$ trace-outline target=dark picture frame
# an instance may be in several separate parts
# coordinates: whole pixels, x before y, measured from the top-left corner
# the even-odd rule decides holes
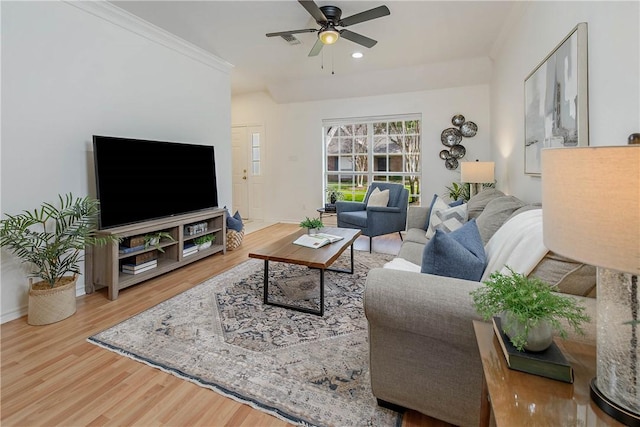
[[[541,152],[543,148],[552,147],[589,146],[588,123],[588,96],[587,23],[579,23],[526,78],[524,83],[525,115],[524,172],[528,175],[541,176]]]

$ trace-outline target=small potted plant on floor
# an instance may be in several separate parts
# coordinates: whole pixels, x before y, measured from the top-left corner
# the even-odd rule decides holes
[[[64,196],[60,195],[58,205],[43,203],[40,208],[15,215],[6,215],[7,218],[0,221],[0,245],[12,252],[31,269],[29,276],[42,279],[34,284],[31,280],[29,292],[28,323],[32,325],[42,325],[56,322],[71,316],[76,310],[76,293],[75,286],[84,252],[86,246],[104,244],[119,239],[114,236],[97,236],[98,201],[89,197],[77,198],[70,193]]]
[[[558,332],[562,338],[566,338],[567,332],[559,320],[564,319],[578,333],[582,333],[581,324],[591,319],[585,313],[585,308],[574,299],[568,296],[564,296],[552,290],[551,286],[534,277],[530,278],[518,273],[507,267],[511,274],[505,274],[498,272],[493,272],[483,286],[471,292],[473,299],[473,304],[478,313],[487,321],[494,316],[500,316],[503,330],[517,350],[543,351],[551,344],[554,330]]]
[[[194,242],[198,248],[199,251],[202,250],[209,248],[215,240],[215,236],[212,234],[206,234],[208,235],[201,236],[194,239]]]
[[[307,233],[310,234],[314,234],[318,232],[320,228],[322,228],[324,225],[320,219],[315,218],[311,219],[307,217],[300,223],[300,227],[305,228],[307,229]]]

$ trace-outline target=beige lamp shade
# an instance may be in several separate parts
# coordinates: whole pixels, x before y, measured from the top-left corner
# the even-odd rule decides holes
[[[495,162],[481,162],[477,161],[475,162],[461,162],[461,182],[466,183],[494,183],[494,174]]]
[[[542,149],[542,195],[544,234],[544,243],[549,249],[576,260],[593,265],[636,275],[640,274],[640,145],[619,146]]]

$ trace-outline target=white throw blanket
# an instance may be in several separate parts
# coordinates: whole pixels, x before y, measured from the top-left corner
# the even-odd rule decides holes
[[[506,266],[521,274],[528,275],[544,257],[548,250],[543,243],[542,209],[534,209],[522,213],[512,218],[500,227],[485,246],[488,264],[480,281],[485,281],[492,272],[499,271],[505,274],[509,273]]]

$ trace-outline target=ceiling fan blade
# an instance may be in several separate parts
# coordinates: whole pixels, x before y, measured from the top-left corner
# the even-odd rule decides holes
[[[301,30],[281,31],[283,32],[267,33],[266,36],[269,37],[273,37],[289,35],[301,33],[315,32],[319,31],[316,29],[299,29]]]
[[[324,44],[318,39],[312,48],[308,55],[310,57],[317,56],[323,48]]]
[[[376,45],[377,41],[357,33],[344,29],[340,30],[341,36],[346,39],[366,47],[370,48]]]
[[[313,0],[298,0],[299,2],[316,21],[321,24],[327,22],[327,18],[321,10],[316,4]]]
[[[375,8],[352,15],[346,18],[339,21],[339,26],[348,26],[378,18],[385,16],[390,15],[390,10],[385,6],[380,6]]]

